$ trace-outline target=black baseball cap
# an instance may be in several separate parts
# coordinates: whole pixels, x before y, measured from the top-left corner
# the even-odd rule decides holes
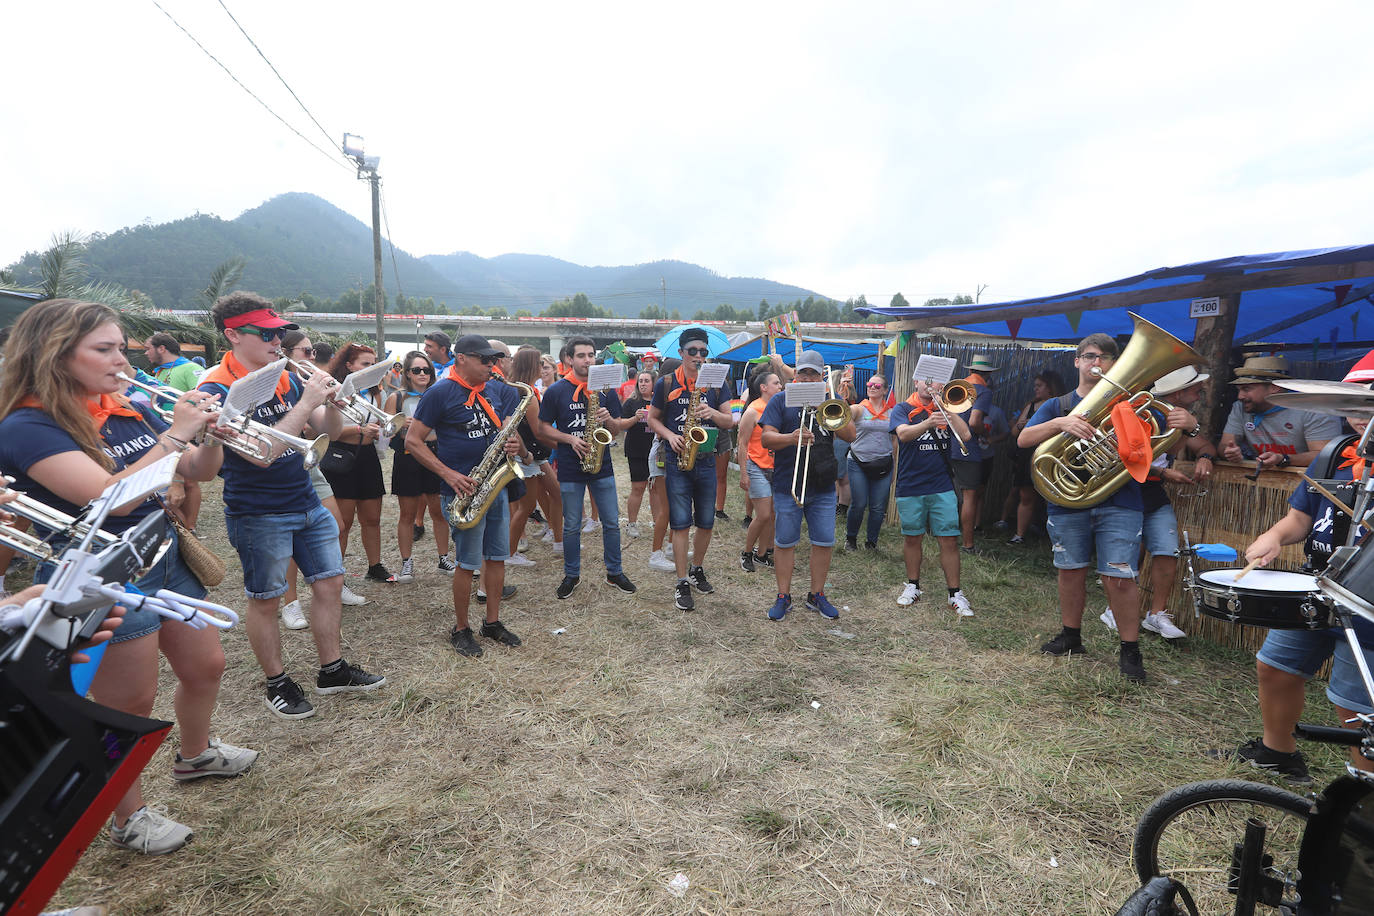
[[[453,345],[453,352],[461,354],[484,357],[501,356],[500,352],[491,346],[487,338],[476,334],[468,334],[460,337]]]
[[[704,343],[709,343],[709,337],[706,330],[698,327],[685,329],[681,334],[679,340],[679,347],[684,348],[692,341],[700,341]]]

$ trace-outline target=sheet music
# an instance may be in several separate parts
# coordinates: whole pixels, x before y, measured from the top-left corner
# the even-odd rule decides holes
[[[790,382],[785,387],[785,406],[789,408],[796,407],[814,407],[819,405],[827,399],[827,384],[823,382]]]
[[[274,395],[287,361],[282,358],[248,374],[237,380],[231,385],[224,400],[217,426],[224,427],[239,417],[254,410],[257,406],[267,401]]]
[[[395,365],[395,362],[381,361],[372,366],[350,374],[344,380],[337,398],[342,401],[350,399],[359,392],[374,387],[391,372]]]
[[[729,374],[729,366],[723,363],[706,363],[700,367],[695,384],[698,388],[715,389],[722,386]]]
[[[116,481],[107,488],[98,499],[105,501],[114,509],[140,502],[153,493],[165,491],[172,483],[180,454],[170,454],[128,477]]]
[[[593,365],[588,368],[587,390],[600,391],[619,387],[626,379],[626,368],[623,363],[617,363]]]
[[[929,355],[920,355],[913,374],[915,378],[931,381],[935,387],[941,388],[951,380],[957,367],[957,362],[954,358]]]

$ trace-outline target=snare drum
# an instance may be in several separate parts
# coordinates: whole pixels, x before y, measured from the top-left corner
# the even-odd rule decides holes
[[[1318,591],[1315,577],[1291,572],[1256,569],[1246,574],[1239,582],[1235,581],[1239,568],[1205,570],[1189,583],[1197,611],[1207,616],[1239,624],[1277,629],[1323,629],[1334,625],[1328,609],[1317,597]]]

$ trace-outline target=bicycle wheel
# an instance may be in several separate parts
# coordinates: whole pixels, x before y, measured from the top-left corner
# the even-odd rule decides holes
[[[1134,839],[1134,863],[1142,884],[1155,876],[1171,876],[1185,885],[1193,895],[1201,914],[1234,913],[1236,898],[1232,882],[1237,873],[1238,849],[1245,838],[1247,821],[1255,817],[1264,823],[1266,830],[1262,854],[1263,877],[1269,886],[1254,912],[1274,915],[1295,906],[1299,856],[1303,832],[1313,807],[1310,800],[1274,786],[1237,780],[1212,780],[1177,787],[1156,800],[1141,817]]]

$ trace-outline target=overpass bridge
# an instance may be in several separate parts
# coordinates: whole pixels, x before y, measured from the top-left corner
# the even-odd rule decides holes
[[[672,328],[701,323],[709,324],[730,335],[743,332],[758,336],[764,333],[764,322],[704,322],[631,318],[546,318],[542,317],[500,318],[438,314],[383,315],[383,324],[387,340],[395,342],[414,340],[418,344],[428,332],[456,328],[458,335],[473,333],[502,340],[535,338],[548,340],[548,353],[557,353],[567,338],[579,334],[592,337],[600,346],[615,340],[623,340],[629,346],[649,347]],[[359,331],[376,336],[376,315],[371,313],[298,312],[285,316],[314,330],[337,335],[349,335]],[[883,325],[854,323],[802,323],[802,335],[846,339],[860,339],[887,335]],[[190,321],[203,318],[204,312],[180,310],[158,310]]]

